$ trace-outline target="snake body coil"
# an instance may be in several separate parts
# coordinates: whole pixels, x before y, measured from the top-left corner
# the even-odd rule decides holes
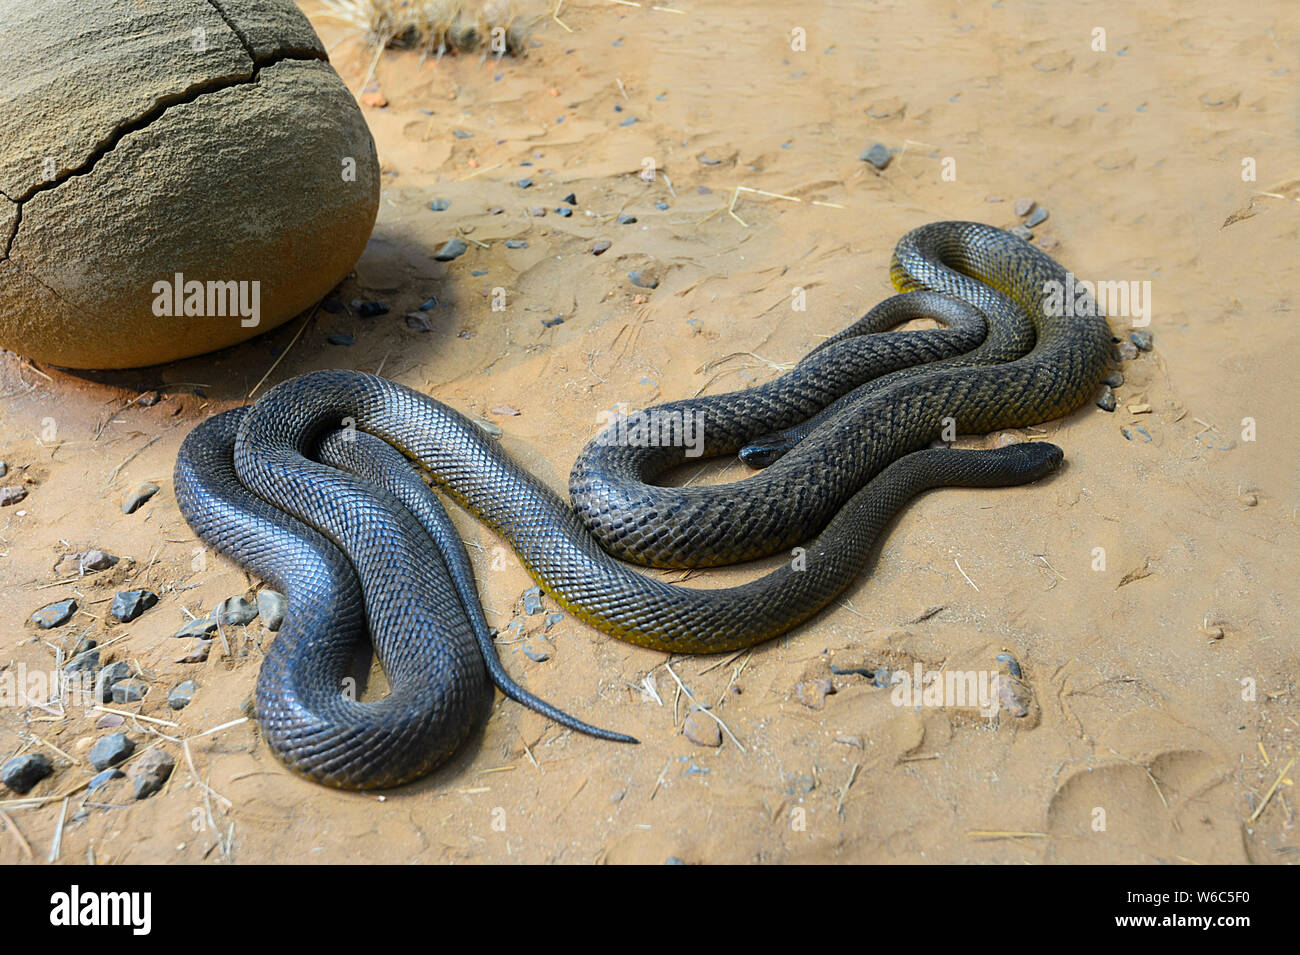
[[[812,418],[818,426],[766,470],[738,484],[703,488],[661,487],[650,482],[686,457],[684,447],[630,447],[608,431],[582,451],[570,479],[573,508],[512,460],[470,420],[434,399],[383,379],[351,371],[314,372],[278,385],[252,406],[211,419],[187,437],[176,464],[177,499],[183,514],[200,537],[287,593],[290,613],[261,670],[256,698],[259,719],[277,757],[312,778],[353,789],[394,784],[428,771],[458,746],[483,708],[490,677],[509,694],[584,732],[626,739],[579,723],[512,686],[497,660],[455,530],[408,460],[510,543],[530,573],[566,609],[612,636],[670,652],[713,652],[747,646],[783,632],[815,614],[860,574],[882,529],[912,495],[942,485],[999,486],[1032,481],[1058,467],[1062,451],[1051,444],[1031,443],[978,452],[927,448],[949,418],[962,433],[1031,424],[1067,413],[1088,399],[1104,372],[1110,335],[1104,319],[1048,315],[1045,282],[1065,281],[1065,271],[1042,252],[999,230],[971,223],[935,223],[912,232],[899,243],[890,275],[901,292],[774,382],[742,392],[662,405],[650,413],[702,415],[705,456],[728,453]],[[625,566],[616,557],[656,566],[709,566],[773,554],[800,543],[806,558],[739,587],[709,590],[670,585]],[[393,693],[374,703],[349,700],[341,689],[349,657],[367,624]],[[925,313],[948,326],[938,331],[879,335],[875,332]],[[364,586],[365,621],[356,598],[358,573]]]

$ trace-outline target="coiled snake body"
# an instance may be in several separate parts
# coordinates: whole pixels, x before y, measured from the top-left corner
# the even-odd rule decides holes
[[[1000,230],[979,224],[946,222],[916,228],[899,243],[890,270],[898,295],[814,351],[784,377],[745,391],[660,405],[652,413],[699,415],[706,457],[742,450],[774,464],[743,482],[713,487],[659,487],[653,480],[688,458],[684,446],[629,446],[612,427],[580,454],[569,481],[573,507],[506,456],[488,436],[460,413],[427,396],[381,378],[352,371],[319,371],[279,384],[252,406],[214,417],[187,436],[178,457],[175,482],[180,509],[199,537],[287,593],[290,610],[259,674],[255,707],[272,750],[293,769],[324,783],[355,789],[394,785],[425,773],[456,749],[483,711],[489,683],[568,726],[608,739],[631,739],[588,726],[525,693],[504,673],[477,600],[470,563],[446,514],[420,478],[421,471],[510,543],[528,570],[563,607],[611,636],[670,652],[716,652],[758,643],[812,617],[859,575],[885,525],[912,495],[939,485],[998,486],[1032,482],[1060,465],[1061,449],[1037,441],[984,452],[927,447],[949,424],[965,434],[1036,423],[1070,412],[1089,398],[1105,371],[1110,340],[1105,318],[1049,315],[1045,282],[1065,282],[1066,272],[1049,256]],[[773,554],[802,544],[805,556],[743,586],[714,590],[681,587],[641,574],[615,558],[661,567],[714,566]],[[381,701],[357,701],[344,690],[353,651],[368,630],[393,691]],[[924,332],[874,333],[922,314],[937,317],[948,327]]]

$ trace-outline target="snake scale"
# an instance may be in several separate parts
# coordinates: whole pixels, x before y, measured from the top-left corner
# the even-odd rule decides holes
[[[509,458],[485,432],[453,408],[398,384],[356,371],[319,371],[278,384],[253,405],[210,418],[185,438],[174,477],[179,508],[200,539],[286,593],[289,613],[260,670],[255,698],[258,721],[275,755],[297,772],[328,785],[359,789],[396,785],[424,774],[453,753],[485,713],[491,685],[563,724],[606,739],[632,740],[578,721],[517,687],[498,660],[464,547],[424,476],[509,542],[528,571],[561,606],[610,636],[673,653],[717,652],[755,644],[806,621],[858,577],[892,516],[920,491],[939,486],[1004,486],[1034,481],[1060,466],[1062,451],[1037,441],[981,452],[930,446],[947,427],[965,434],[1033,424],[1066,414],[1089,400],[1106,370],[1111,338],[1103,316],[1051,314],[1044,283],[1066,281],[1065,270],[1046,254],[1002,230],[975,223],[939,222],[915,229],[898,242],[890,278],[900,293],[818,347],[784,376],[744,391],[668,403],[649,410],[650,420],[688,414],[702,424],[703,456],[739,453],[766,468],[743,481],[710,487],[667,487],[654,482],[688,459],[686,447],[628,440],[615,423],[580,453],[570,477],[571,505]],[[805,555],[745,584],[725,589],[691,589],[642,574],[622,561],[657,567],[713,567],[767,556],[798,546]],[[381,700],[359,700],[347,687],[355,652],[368,635],[392,688]],[[940,330],[881,332],[920,315],[940,319]]]

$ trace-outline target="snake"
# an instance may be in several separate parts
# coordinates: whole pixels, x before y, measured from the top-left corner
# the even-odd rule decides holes
[[[568,502],[505,452],[494,437],[459,410],[404,385],[356,370],[317,370],[277,384],[251,405],[221,413],[196,427],[181,445],[174,474],[178,508],[199,539],[285,593],[289,609],[259,671],[254,701],[259,726],[274,755],[290,769],[320,783],[353,790],[394,786],[422,776],[449,759],[488,712],[491,687],[576,731],[623,743],[636,739],[587,724],[528,693],[506,674],[479,602],[471,561],[434,487],[507,541],[526,570],[563,609],[611,637],[669,653],[714,653],[752,646],[810,620],[861,575],[892,518],[917,494],[943,486],[1000,487],[1034,482],[1060,468],[1065,452],[1054,444],[1034,440],[981,451],[949,447],[953,436],[1032,425],[1068,414],[1094,395],[1112,357],[1109,325],[1096,307],[1053,308],[1050,283],[1065,287],[1067,271],[1043,251],[999,228],[972,222],[935,222],[913,229],[898,242],[890,266],[893,295],[774,380],[735,392],[661,404],[612,421],[579,455],[570,473]],[[792,556],[755,580],[727,588],[688,587],[636,569],[713,567],[786,553]],[[760,470],[743,480],[712,486],[670,485],[663,478],[682,463],[745,451]],[[359,700],[350,679],[358,646],[370,640],[391,688],[381,699]],[[888,330],[921,316],[936,319],[941,328]],[[688,420],[698,431],[693,446],[679,439]]]

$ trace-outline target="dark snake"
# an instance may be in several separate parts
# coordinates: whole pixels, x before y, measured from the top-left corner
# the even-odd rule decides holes
[[[1066,283],[1066,271],[1045,253],[999,229],[974,223],[944,222],[919,227],[899,241],[890,276],[900,293],[818,347],[786,375],[743,391],[664,404],[610,426],[579,455],[570,477],[571,505],[508,457],[472,420],[428,396],[373,375],[341,370],[311,373],[283,382],[251,406],[215,416],[190,433],[178,454],[175,481],[179,509],[200,538],[285,593],[289,612],[262,665],[254,698],[259,724],[274,754],[294,770],[322,783],[348,788],[390,787],[426,773],[458,748],[486,711],[490,685],[567,726],[605,739],[633,740],[586,724],[527,694],[504,671],[479,603],[470,558],[424,476],[509,542],[530,574],[566,610],[611,636],[671,653],[708,653],[746,647],[780,634],[813,616],[859,576],[888,521],[917,493],[939,486],[993,487],[1028,483],[1056,470],[1064,455],[1056,445],[1034,441],[982,452],[930,446],[940,436],[1030,425],[1070,413],[1093,396],[1108,364],[1112,338],[1104,317],[1077,304],[1068,318],[1049,307],[1046,282]],[[703,457],[738,453],[769,467],[743,481],[721,486],[675,487],[653,483],[690,459],[682,442],[664,445],[634,423],[678,422],[687,413],[702,425]],[[796,549],[799,556],[751,582],[725,589],[692,589],[640,574],[621,560],[659,567],[713,567]],[[358,700],[347,684],[355,652],[368,635],[392,688],[382,700]],[[944,328],[878,334],[916,316],[938,318]]]

